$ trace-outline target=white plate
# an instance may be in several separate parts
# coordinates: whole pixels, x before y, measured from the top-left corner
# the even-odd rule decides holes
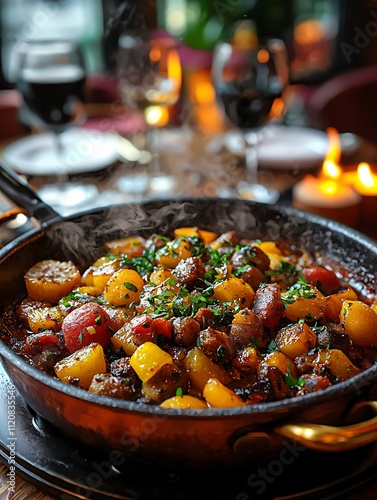
[[[259,162],[261,167],[275,168],[280,169],[309,169],[319,165],[324,159],[328,150],[329,142],[327,134],[320,130],[302,127],[284,126],[273,126],[272,131],[262,143],[258,147]],[[238,156],[244,156],[244,144],[242,134],[238,131],[230,131],[224,137],[224,145],[229,151]],[[349,151],[357,146],[357,138],[349,134],[340,134],[340,139],[342,151]]]
[[[62,156],[58,154],[56,139],[53,133],[44,133],[31,135],[13,142],[5,148],[3,154],[4,162],[20,174],[42,176],[60,173],[76,174],[100,170],[110,165],[118,158],[117,137],[110,133],[103,133],[99,131],[85,129],[73,128],[62,133],[61,139],[64,146]]]

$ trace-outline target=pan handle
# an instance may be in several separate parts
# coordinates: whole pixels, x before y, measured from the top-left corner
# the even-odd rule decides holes
[[[371,408],[376,415],[371,419],[351,425],[339,427],[315,424],[295,422],[284,424],[274,429],[275,432],[289,439],[294,440],[312,450],[329,452],[333,451],[337,452],[355,449],[365,445],[373,443],[377,440],[377,401],[367,401],[356,404],[353,408],[352,412],[356,411],[366,406]]]
[[[30,217],[34,217],[36,219],[43,225],[48,222],[61,220],[62,218],[59,214],[48,205],[44,203],[28,184],[23,181],[17,174],[3,165],[0,164],[0,190],[15,203],[26,211]]]

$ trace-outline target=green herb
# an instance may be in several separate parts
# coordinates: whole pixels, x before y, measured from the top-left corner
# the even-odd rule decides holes
[[[95,323],[100,326],[101,324],[102,326],[102,316],[100,315],[95,318]]]
[[[83,339],[83,334],[81,331],[78,337],[78,341],[81,343]]]
[[[223,361],[226,355],[226,350],[224,346],[222,345],[221,345],[217,348],[216,353],[217,359],[221,362]]]
[[[286,304],[291,304],[298,300],[304,298],[304,299],[313,298],[317,297],[312,287],[312,286],[301,280],[299,280],[285,292],[281,294],[282,301]]]
[[[181,387],[178,387],[176,390],[176,396],[181,397],[183,396],[183,391]]]
[[[137,291],[138,293],[138,289],[134,284],[127,282],[125,282],[124,285],[127,289],[131,291],[136,293]]]

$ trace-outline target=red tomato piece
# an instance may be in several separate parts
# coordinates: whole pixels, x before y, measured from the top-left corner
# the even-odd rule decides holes
[[[153,319],[154,327],[157,333],[162,335],[169,340],[172,336],[172,323],[166,318],[160,317],[162,318],[157,318]]]
[[[62,323],[62,331],[67,349],[72,353],[92,343],[99,343],[104,348],[109,344],[113,331],[111,327],[110,317],[104,309],[96,303],[90,302],[79,307],[70,312],[64,319]]]
[[[334,272],[324,267],[316,266],[302,269],[302,273],[309,284],[313,285],[326,295],[334,293],[341,288],[341,283],[339,279]]]
[[[130,327],[135,340],[136,345],[149,341],[153,342],[155,340],[156,334],[152,317],[147,314],[145,314],[132,318],[129,324]]]

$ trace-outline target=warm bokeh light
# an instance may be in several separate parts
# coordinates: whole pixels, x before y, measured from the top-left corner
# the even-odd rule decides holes
[[[319,42],[325,37],[325,33],[323,25],[318,21],[314,19],[308,19],[297,24],[294,29],[294,40],[296,44],[301,45],[312,45]]]
[[[257,54],[257,58],[259,63],[264,64],[268,63],[270,56],[269,52],[265,49],[263,49],[263,48],[259,50]]]
[[[154,62],[158,62],[161,58],[161,52],[159,48],[157,47],[153,47],[150,52],[149,56],[150,60]]]
[[[168,55],[167,67],[167,71],[169,80],[173,82],[174,90],[176,91],[180,89],[182,80],[182,70],[180,58],[178,50],[171,50]]]
[[[210,82],[206,81],[203,81],[196,87],[195,92],[195,99],[197,103],[202,105],[205,104],[209,104],[214,102],[215,100],[215,91],[213,86]]]
[[[151,106],[145,109],[145,118],[148,124],[157,127],[161,127],[167,125],[169,121],[169,113],[168,109],[162,106]]]
[[[280,118],[282,115],[284,111],[285,104],[283,99],[281,98],[275,98],[272,105],[269,115],[269,119]]]

